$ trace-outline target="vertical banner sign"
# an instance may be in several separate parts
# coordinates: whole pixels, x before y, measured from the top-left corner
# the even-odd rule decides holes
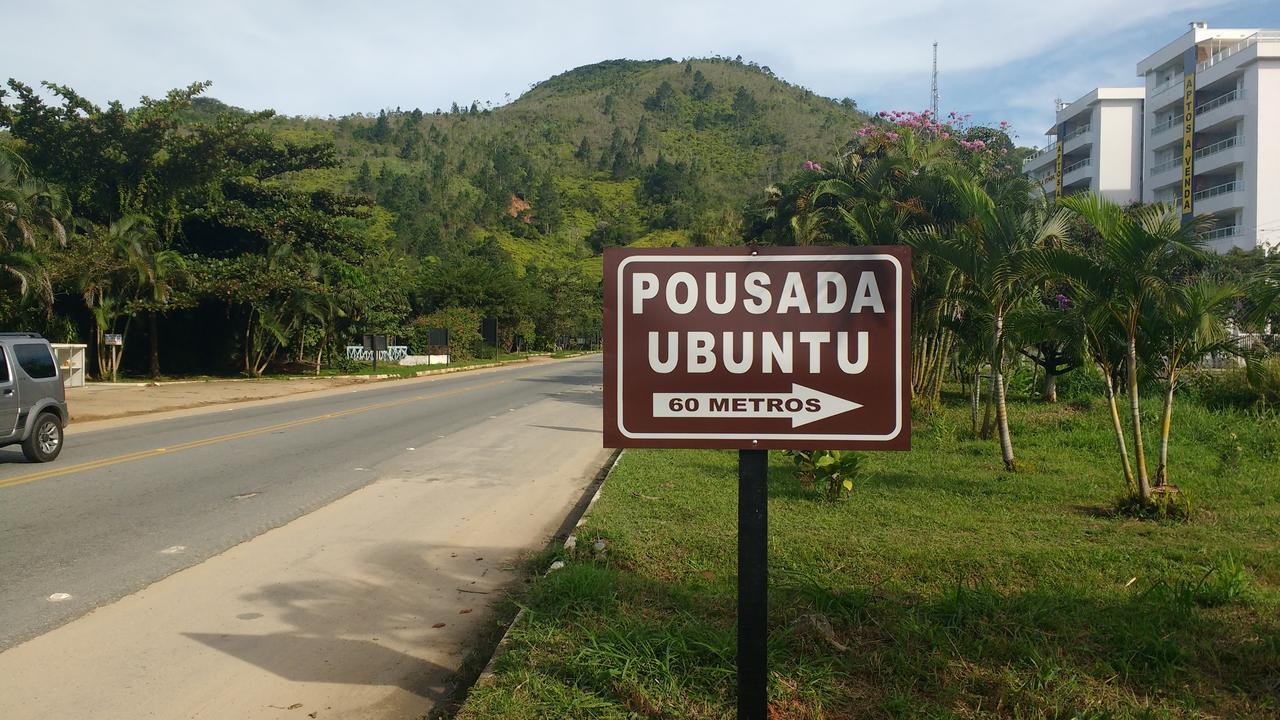
[[[1183,224],[1190,222],[1193,213],[1194,177],[1194,144],[1196,81],[1196,48],[1193,46],[1184,53],[1184,77],[1182,121],[1183,129],[1182,153],[1181,208]]]
[[[1063,193],[1063,177],[1064,149],[1065,123],[1061,123],[1058,129],[1056,148],[1055,175],[1055,200],[1060,200]]]

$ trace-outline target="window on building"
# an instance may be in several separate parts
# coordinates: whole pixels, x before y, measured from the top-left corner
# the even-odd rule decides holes
[[[13,345],[15,358],[26,374],[33,379],[42,379],[55,377],[57,373],[54,359],[47,345],[39,343],[23,343]]]

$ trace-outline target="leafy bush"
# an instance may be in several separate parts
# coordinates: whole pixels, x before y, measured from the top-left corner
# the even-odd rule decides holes
[[[1186,396],[1192,397],[1211,408],[1223,408],[1232,407],[1246,409],[1280,404],[1280,359],[1270,358],[1253,364],[1249,369],[1200,370],[1186,374],[1180,385],[1180,391]]]
[[[1097,398],[1105,398],[1106,388],[1105,379],[1097,366],[1090,363],[1059,376],[1057,380],[1057,391],[1060,399],[1069,401],[1090,400]]]
[[[1149,501],[1145,501],[1136,493],[1129,493],[1116,500],[1115,511],[1117,515],[1139,519],[1184,522],[1190,520],[1192,513],[1191,501],[1180,491],[1169,486],[1168,491],[1154,494]]]
[[[827,450],[815,450],[811,451],[790,451],[795,467],[795,476],[808,489],[824,488],[826,499],[833,502],[838,500],[846,493],[852,491],[855,481],[862,479],[867,475],[865,458],[858,453],[851,451]]]
[[[412,324],[411,351],[415,353],[425,353],[427,349],[428,329],[442,327],[448,330],[449,336],[451,361],[466,360],[474,357],[477,348],[482,342],[480,329],[483,318],[480,311],[472,308],[448,307],[414,319]]]
[[[1246,376],[1249,385],[1257,394],[1259,403],[1268,406],[1275,406],[1280,405],[1280,355],[1275,355],[1250,364],[1247,369]]]
[[[349,357],[344,353],[333,353],[330,365],[340,373],[345,374],[352,374],[357,372],[361,368],[361,363]]]

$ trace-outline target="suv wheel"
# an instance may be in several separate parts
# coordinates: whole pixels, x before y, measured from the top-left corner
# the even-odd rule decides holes
[[[56,416],[51,413],[43,413],[37,418],[31,433],[22,444],[22,452],[28,460],[35,462],[48,462],[54,460],[60,453],[63,443],[63,429]]]

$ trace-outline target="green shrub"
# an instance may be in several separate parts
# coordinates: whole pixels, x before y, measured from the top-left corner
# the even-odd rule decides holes
[[[1246,373],[1247,383],[1257,394],[1257,403],[1268,406],[1280,406],[1280,355],[1275,355],[1249,364]]]
[[[1192,511],[1190,500],[1180,491],[1155,493],[1150,500],[1144,502],[1136,492],[1121,496],[1115,503],[1115,513],[1120,516],[1142,519],[1181,522],[1189,521]]]
[[[482,342],[480,329],[483,318],[481,311],[471,308],[449,307],[415,318],[411,325],[410,350],[416,354],[426,354],[429,328],[446,328],[449,333],[449,351],[452,361],[467,360],[475,357],[476,351]]]
[[[344,353],[333,353],[330,365],[341,374],[352,374],[357,372],[361,367],[361,363],[349,357]]]
[[[1069,401],[1090,401],[1096,398],[1104,398],[1106,393],[1105,379],[1099,369],[1094,365],[1090,363],[1085,365],[1060,376],[1057,381],[1057,392],[1060,400]]]
[[[1270,358],[1252,364],[1248,370],[1242,368],[1219,370],[1196,370],[1183,375],[1178,391],[1185,397],[1192,397],[1208,407],[1218,409],[1232,407],[1246,409],[1280,405],[1280,359]]]
[[[858,453],[851,451],[827,450],[815,450],[811,451],[789,451],[795,466],[795,475],[804,487],[811,490],[820,488],[824,490],[826,499],[833,502],[838,500],[846,493],[852,491],[855,482],[865,477],[867,473],[865,458]]]

